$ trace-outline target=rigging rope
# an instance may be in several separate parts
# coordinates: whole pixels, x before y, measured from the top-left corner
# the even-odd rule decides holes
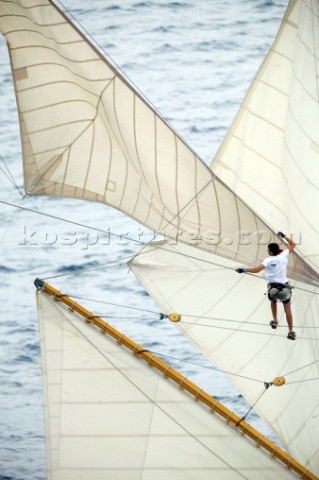
[[[104,301],[105,300],[94,299],[86,297],[75,295],[71,293],[66,293],[67,296],[77,299],[97,303],[129,309],[137,310],[142,312],[154,314],[156,317],[167,318],[167,315],[157,311],[145,309],[134,307],[127,305]],[[266,326],[269,330],[269,324],[263,324],[259,322],[252,322],[244,320],[238,320],[216,317],[203,316],[197,315],[188,314],[180,313],[181,317],[201,318],[200,319],[226,322],[250,325]],[[225,327],[215,327],[214,325],[200,324],[196,322],[186,322],[182,320],[180,323],[207,327],[211,328],[230,329]],[[319,328],[319,327],[305,326],[294,325],[295,328],[308,328],[310,329]],[[286,325],[278,325],[277,329],[278,328],[287,328]],[[102,316],[110,318],[110,315],[104,315]],[[238,329],[234,328],[233,331],[238,331]],[[256,333],[251,331],[250,331],[250,333]],[[269,335],[273,335],[270,332]],[[128,318],[126,317],[120,317],[123,318]]]
[[[86,268],[84,269],[80,267],[74,271],[70,272],[66,272],[61,274],[54,275],[54,276],[40,278],[43,280],[47,280],[70,275],[76,274],[76,275],[87,272],[87,271],[98,270],[115,264],[119,264],[121,267],[121,262],[124,260],[132,258],[132,255],[128,255],[130,256],[122,257],[119,259],[111,261],[105,264],[93,267]],[[127,262],[123,262],[123,264],[127,265]]]
[[[163,357],[168,358],[175,360],[195,366],[202,368],[208,369],[220,372],[225,374],[234,376],[249,380],[260,383],[265,383],[264,381],[254,378],[241,375],[236,373],[223,370],[213,366],[214,365],[208,366],[202,365],[180,358],[165,354],[151,350],[149,350],[152,354]]]
[[[91,230],[100,232],[105,233],[105,229],[94,227],[57,216],[52,214],[47,213],[38,211],[0,200],[0,204],[2,204],[26,211],[32,213],[50,218],[86,228]],[[217,267],[235,272],[234,268],[194,256],[172,250],[166,248],[165,250],[174,254],[182,256],[186,258],[197,260],[206,264],[212,265]],[[142,246],[146,245],[150,242],[143,242],[137,239],[131,238],[122,234],[118,234],[111,232],[106,232],[112,235],[121,238],[121,240],[128,240],[137,243]],[[72,275],[84,272],[88,270],[95,269],[104,268],[106,264],[100,267],[91,267],[88,269],[83,269],[78,271],[68,272],[58,275],[59,276],[63,276]],[[120,262],[128,258],[132,258],[143,254],[148,252],[141,252],[123,258],[110,263]],[[315,295],[319,295],[319,292],[312,291],[295,286],[293,288],[307,292]],[[264,281],[264,278],[259,276],[248,272],[244,275],[249,275]],[[52,278],[56,278],[58,276],[53,276],[51,277],[46,277],[47,279]],[[158,248],[162,248],[159,245]]]
[[[119,307],[148,313],[152,313],[158,316],[163,314],[160,313],[162,312],[156,312],[151,310],[143,309],[136,307],[125,305],[118,304],[101,300],[87,298],[80,296],[73,295],[68,293],[66,293],[67,296],[80,300],[92,301],[92,302],[105,304],[107,305]]]
[[[3,156],[0,153],[0,159],[3,163],[7,171],[6,173],[0,166],[0,169],[2,172],[13,186],[16,188],[21,196],[22,197],[24,197],[24,195],[20,189],[15,181],[13,176],[5,161]]]
[[[231,322],[241,324],[245,323],[245,325],[259,325],[257,326],[265,325],[269,328],[269,324],[262,324],[259,322],[252,322],[245,320],[241,320],[229,319],[217,317],[204,316],[187,314],[180,313],[181,317],[185,317],[198,318],[205,320],[221,321],[226,322]],[[309,326],[297,325],[293,324],[295,328],[312,329],[319,328],[319,324],[318,326]],[[206,326],[210,327],[212,325],[200,324],[196,323],[198,322],[184,322],[182,319],[181,323],[185,323],[202,326]],[[286,325],[277,325],[277,328],[286,328]]]
[[[284,377],[285,375],[285,377],[294,373],[298,371],[311,366],[319,362],[319,360],[317,360],[315,361],[305,365],[304,366],[289,372],[283,375]]]
[[[8,232],[18,211],[17,209],[12,216],[11,215],[10,219],[7,224],[4,232],[1,238],[0,243],[2,243]],[[20,206],[23,204],[21,203],[25,200],[26,196],[27,195],[23,195],[20,201],[18,208],[24,208]]]
[[[273,333],[261,332],[234,328],[217,326],[213,325],[200,324],[196,323],[182,321],[183,324],[188,324],[205,327],[232,331],[243,333],[251,333],[259,335],[273,336]],[[319,340],[319,338],[309,337],[298,337],[298,340]],[[286,335],[276,335],[276,337],[279,337],[286,338]],[[245,320],[242,323],[246,324]],[[269,327],[269,325],[266,326]]]
[[[103,233],[107,231],[104,229],[98,228],[83,224],[51,214],[19,206],[6,201],[0,200],[0,203],[9,206],[16,208],[36,214],[57,220],[63,221],[74,225],[79,226],[96,231]],[[138,243],[142,245],[144,245],[144,243],[136,239],[133,239],[122,234],[121,235],[113,233],[113,232],[106,232],[113,236],[119,237],[123,240],[127,240]]]
[[[315,377],[315,378],[308,379],[298,380],[299,381],[286,382],[287,385],[297,384],[298,383],[302,383],[315,380],[319,380],[319,377]]]
[[[237,424],[237,427],[243,420],[244,422],[248,415],[251,411],[256,405],[260,400],[265,393],[271,385],[269,384],[263,384],[265,385],[265,389],[259,397],[255,402],[252,406],[251,404],[251,406],[243,417],[241,417]]]

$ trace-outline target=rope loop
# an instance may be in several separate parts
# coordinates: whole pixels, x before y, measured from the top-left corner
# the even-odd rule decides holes
[[[72,305],[73,306],[68,307],[68,309],[70,312],[74,312],[74,308],[77,303],[75,300]]]
[[[247,430],[246,426],[245,426],[240,430],[240,434],[241,436],[245,435],[246,430]]]
[[[185,379],[187,379],[186,375],[185,377],[183,377],[179,385],[179,387],[182,391],[183,390],[183,386],[182,385]]]
[[[55,301],[59,301],[59,298],[65,296],[65,295],[60,292],[59,290],[56,294],[54,294],[53,298]]]
[[[150,352],[149,351],[148,349],[141,349],[140,350],[139,345],[135,345],[137,346],[134,348],[133,354],[135,355],[139,355],[146,352]]]
[[[138,345],[136,345],[133,351],[133,355],[135,356],[139,354],[139,350],[140,350],[138,347]]]
[[[232,412],[230,412],[225,420],[225,423],[229,423],[230,419],[231,415],[232,417]]]
[[[213,415],[215,412],[215,406],[217,405],[218,401],[216,398],[215,401],[213,405],[210,410],[210,411]]]
[[[261,441],[263,437],[261,435],[258,439],[258,441],[257,441],[255,446],[257,447],[255,448],[260,448],[261,444]]]
[[[290,470],[291,462],[292,464],[291,458],[286,466],[286,469],[289,470]]]
[[[100,329],[100,333],[102,334],[106,334],[107,330],[107,325],[109,324],[103,324],[102,328],[101,326]]]
[[[153,357],[156,355],[154,354],[153,353],[149,359],[148,363],[151,368],[152,368],[151,362]]]
[[[122,344],[122,338],[124,337],[124,333],[122,333],[116,342],[120,347]]]
[[[86,323],[92,323],[92,319],[93,321],[94,319],[99,317],[98,316],[88,314],[86,317]]]
[[[195,397],[195,401],[199,401],[199,397],[198,399],[199,394],[202,390],[203,389],[199,389],[197,392]]]

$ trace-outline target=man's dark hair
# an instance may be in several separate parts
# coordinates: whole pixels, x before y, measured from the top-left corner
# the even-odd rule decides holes
[[[281,251],[278,244],[276,243],[270,243],[268,246],[268,250],[272,253],[273,253],[274,256],[278,255]]]

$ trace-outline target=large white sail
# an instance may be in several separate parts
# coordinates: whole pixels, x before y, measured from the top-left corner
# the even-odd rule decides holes
[[[297,333],[297,340],[293,342],[287,339],[288,328],[282,307],[278,308],[280,316],[280,327],[275,331],[270,328],[269,322],[272,318],[266,291],[266,283],[263,278],[249,275],[239,275],[235,272],[236,262],[222,260],[218,256],[202,252],[199,258],[194,258],[194,248],[184,245],[172,245],[160,242],[144,248],[141,255],[135,257],[129,266],[165,314],[176,312],[183,317],[176,325],[207,357],[223,371],[230,374],[229,378],[239,389],[251,405],[255,404],[255,409],[281,440],[289,453],[319,476],[319,446],[318,442],[319,420],[319,395],[318,382],[319,374],[318,351],[319,325],[319,289],[299,282],[294,282],[292,310],[294,317],[294,328]],[[266,389],[264,383],[272,383],[277,376],[285,376],[286,384],[280,387],[272,386]]]
[[[100,334],[96,328],[44,293],[40,293],[38,307],[45,394],[47,468],[48,480],[103,480],[107,479],[130,480],[170,480],[185,479],[202,480],[214,478],[234,480],[262,478],[266,480],[295,478],[295,473],[286,469],[284,465],[262,449],[258,449],[251,441],[217,415],[211,415],[208,409],[198,403],[188,394],[140,359],[133,356],[112,339]]]
[[[63,196],[103,202],[120,210],[155,231],[170,237],[177,237],[181,241],[246,264],[262,260],[259,242],[260,234],[272,239],[274,232],[229,189],[213,175],[211,171],[106,59],[63,14],[50,0],[22,0],[18,2],[0,0],[0,30],[6,38],[10,55],[19,115],[24,165],[25,189],[29,195]],[[290,269],[297,278],[312,281],[318,276],[295,254],[291,260]],[[247,242],[247,231],[250,236]]]
[[[294,233],[301,241],[300,250],[317,269],[319,268],[319,227],[318,214],[319,192],[319,63],[319,5],[317,0],[291,0],[280,29],[272,46],[253,82],[228,133],[212,163],[212,168],[221,179],[271,225],[281,225],[282,229],[288,233]]]

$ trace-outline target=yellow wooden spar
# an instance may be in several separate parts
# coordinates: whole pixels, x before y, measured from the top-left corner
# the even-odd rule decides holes
[[[196,400],[201,402],[210,408],[211,412],[219,415],[235,428],[248,437],[255,443],[257,447],[261,447],[285,465],[289,469],[297,473],[302,479],[311,480],[319,480],[318,477],[313,474],[276,445],[214,398],[200,388],[155,355],[135,342],[99,317],[82,306],[74,300],[40,279],[35,279],[35,286],[49,296],[53,297],[55,301],[61,302],[71,310],[83,317],[87,323],[91,323],[98,327],[103,334],[107,334],[116,340],[118,344],[123,346],[133,352],[133,354],[144,360],[150,367],[154,367],[166,377],[175,382],[181,389],[189,392]]]

